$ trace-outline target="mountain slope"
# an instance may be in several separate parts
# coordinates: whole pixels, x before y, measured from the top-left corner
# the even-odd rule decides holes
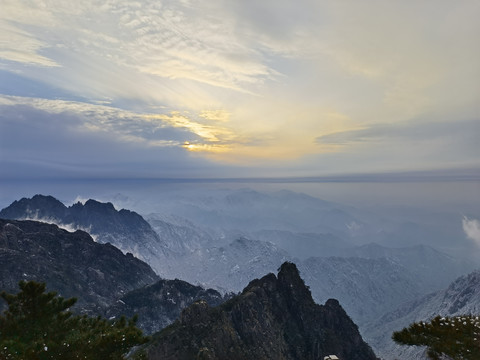
[[[361,326],[368,322],[397,307],[405,302],[410,301],[423,294],[422,289],[415,277],[404,267],[385,258],[373,259],[329,257],[331,258],[309,258],[298,265],[304,275],[305,281],[310,288],[314,299],[319,302],[323,302],[331,297],[337,298],[357,324]]]
[[[256,278],[263,274],[276,270],[284,261],[292,259],[287,253],[270,243],[243,238],[239,238],[224,246],[199,249],[186,254],[181,258],[170,258],[165,260],[163,270],[167,277],[177,277],[192,283],[225,291],[239,291],[245,287],[251,279]]]
[[[149,360],[190,359],[272,359],[279,360],[320,358],[334,353],[342,359],[359,360],[372,360],[377,359],[369,346],[362,340],[357,328],[336,300],[329,300],[324,306],[315,304],[295,265],[291,263],[284,263],[279,270],[278,277],[270,274],[251,282],[240,295],[215,308],[211,308],[204,302],[198,302],[183,311],[180,319],[160,333],[146,349]]]
[[[167,245],[140,215],[132,211],[122,209],[118,212],[111,203],[103,203],[93,200],[88,200],[83,204],[79,202],[71,206],[67,207],[59,201],[51,196],[36,195],[30,199],[23,198],[0,211],[0,218],[13,219],[26,219],[37,220],[55,224],[70,229],[87,231],[100,243],[110,243],[125,253],[129,252],[147,262],[158,272],[158,265],[168,252]]]
[[[370,340],[372,345],[387,359],[401,358],[418,359],[422,359],[422,352],[414,348],[396,345],[390,338],[393,331],[398,331],[414,322],[421,321],[428,321],[438,315],[443,316],[452,316],[468,314],[480,315],[480,269],[469,274],[460,277],[450,284],[446,289],[429,294],[415,301],[410,302],[393,311],[386,314],[376,321],[365,328],[364,334]]]
[[[371,259],[330,257],[314,258],[298,261],[286,252],[269,242],[240,238],[225,246],[200,249],[186,254],[183,258],[167,259],[164,264],[167,269],[168,277],[177,277],[193,283],[226,291],[239,291],[246,286],[251,279],[259,277],[263,274],[275,271],[284,261],[296,261],[316,301],[322,303],[332,297],[337,298],[357,324],[364,324],[397,307],[404,302],[410,301],[426,293],[422,285],[418,281],[418,277],[403,266],[393,260],[382,258]]]
[[[341,256],[346,257],[356,257],[370,259],[374,259],[385,258],[402,266],[417,278],[419,285],[423,288],[425,292],[432,292],[446,287],[459,276],[467,273],[475,269],[475,264],[467,260],[451,256],[426,245],[417,245],[413,246],[392,248],[383,246],[375,243],[370,243],[364,245],[342,250]]]
[[[129,254],[125,255],[112,245],[96,243],[86,232],[78,230],[72,233],[62,229],[55,225],[32,221],[0,220],[0,289],[9,292],[17,292],[19,280],[33,280],[46,282],[49,290],[57,291],[64,297],[75,297],[79,299],[77,306],[82,309],[97,312],[99,307],[107,306],[125,293],[156,281],[158,277],[147,264]]]
[[[176,320],[179,316],[182,310],[196,301],[201,300],[205,301],[211,306],[216,306],[222,303],[226,300],[220,293],[212,289],[205,289],[201,287],[192,285],[182,280],[166,280],[162,279],[153,284],[131,291],[119,299],[105,311],[105,316],[109,318],[125,315],[129,318],[137,314],[138,318],[137,326],[143,330],[145,334],[152,334],[162,329]]]

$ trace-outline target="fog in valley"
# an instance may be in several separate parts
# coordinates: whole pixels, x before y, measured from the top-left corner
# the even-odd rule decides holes
[[[448,253],[468,258],[476,262],[480,246],[479,222],[480,216],[480,183],[476,181],[377,181],[372,176],[373,181],[353,182],[349,181],[335,182],[306,181],[266,180],[161,180],[71,181],[39,181],[34,185],[30,183],[4,182],[0,202],[2,208],[23,197],[30,197],[36,194],[49,194],[68,205],[91,198],[105,202],[111,202],[118,210],[123,208],[135,211],[146,217],[182,218],[198,226],[221,232],[230,232],[254,238],[253,234],[263,230],[310,234],[328,234],[338,236],[337,240],[352,245],[362,245],[374,242],[387,247],[401,247],[419,245],[428,245]],[[301,245],[295,256],[321,255]],[[300,246],[294,242],[283,246]],[[310,238],[311,245],[318,248]]]

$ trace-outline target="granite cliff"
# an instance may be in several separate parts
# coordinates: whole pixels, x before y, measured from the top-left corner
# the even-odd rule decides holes
[[[323,305],[315,304],[294,263],[286,262],[280,267],[278,277],[271,273],[260,279],[253,280],[240,294],[219,306],[212,308],[204,301],[196,302],[184,310],[178,320],[155,336],[151,343],[143,349],[149,360],[218,359],[269,359],[282,360],[305,359],[322,359],[326,356],[334,354],[343,360],[373,360],[377,358],[371,349],[363,340],[356,326],[336,300],[330,299]]]
[[[55,225],[32,221],[0,220],[0,289],[9,292],[17,292],[19,280],[33,280],[46,283],[49,291],[56,291],[63,297],[78,297],[77,307],[85,311],[91,311],[95,313],[101,308],[110,304],[118,298],[130,291],[152,283],[159,279],[150,266],[130,254],[124,254],[117,248],[109,244],[102,244],[95,242],[89,234],[80,230],[72,232],[62,229]]]

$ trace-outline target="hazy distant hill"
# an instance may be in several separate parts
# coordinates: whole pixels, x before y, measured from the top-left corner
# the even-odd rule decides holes
[[[362,339],[357,328],[336,300],[328,300],[324,306],[315,304],[308,289],[301,278],[295,265],[291,263],[284,263],[279,270],[278,277],[273,274],[267,275],[260,279],[254,280],[244,289],[242,293],[216,308],[211,308],[204,302],[197,302],[183,311],[179,320],[154,337],[153,342],[146,347],[149,360],[178,360],[199,358],[212,359],[270,359],[274,360],[307,359],[321,359],[325,356],[335,354],[341,359],[360,360],[375,360],[376,358],[370,347]]]
[[[344,249],[338,255],[345,257],[356,257],[368,259],[378,259],[383,258],[402,266],[415,276],[419,286],[421,286],[424,292],[428,292],[440,289],[444,287],[461,275],[469,272],[475,268],[475,263],[461,258],[456,258],[426,245],[419,245],[404,247],[398,247],[392,248],[373,243],[363,245]]]
[[[365,328],[364,335],[367,336],[372,345],[377,349],[379,354],[389,358],[422,359],[422,351],[413,347],[413,348],[395,345],[390,337],[393,332],[401,329],[416,321],[426,321],[431,319],[438,315],[445,316],[450,316],[466,314],[480,315],[480,270],[477,270],[467,275],[461,276],[450,284],[446,289],[429,294],[417,300],[408,303],[401,306],[397,309],[386,314]]]
[[[340,236],[349,233],[348,225],[354,222],[361,223],[351,212],[349,207],[315,198],[304,194],[287,191],[279,191],[271,193],[265,193],[249,189],[229,190],[218,190],[203,192],[183,192],[179,193],[163,194],[161,203],[157,204],[158,213],[179,216],[205,228],[227,231],[239,231],[248,236],[257,231],[268,230],[275,230],[306,233],[329,233]]]
[[[199,284],[203,286],[216,288],[225,292],[230,291],[239,291],[246,286],[251,279],[275,270],[284,262],[292,258],[288,253],[271,243],[243,238],[239,238],[226,245],[203,248],[199,248],[186,254],[182,257],[166,259],[164,272],[168,278],[178,277],[192,283]]]
[[[310,288],[316,301],[323,302],[332,297],[339,300],[355,322],[361,325],[378,317],[405,302],[412,300],[425,293],[413,274],[404,267],[394,262],[384,258],[372,259],[332,257],[328,258],[311,258],[299,264],[299,268],[304,276],[306,283]]]
[[[253,237],[259,240],[271,242],[283,249],[293,256],[301,259],[305,259],[314,256],[318,257],[341,256],[354,246],[352,243],[336,236],[331,234],[296,232],[276,230],[262,230],[253,233]]]
[[[219,234],[205,227],[201,227],[192,223],[192,222],[177,216],[163,216],[159,214],[149,214],[145,219],[153,229],[165,242],[169,250],[176,255],[183,255],[200,248],[209,247],[218,242]]]
[[[226,245],[202,248],[189,252],[182,257],[165,259],[164,267],[168,278],[177,277],[192,283],[225,291],[239,291],[253,278],[258,278],[262,274],[274,271],[285,261],[296,261],[316,301],[323,302],[332,297],[339,299],[355,321],[361,324],[371,321],[386,312],[394,309],[403,303],[446,285],[451,278],[461,272],[462,266],[456,260],[430,248],[420,246],[415,248],[391,249],[372,245],[359,248],[353,247],[341,251],[346,255],[359,253],[357,257],[314,257],[303,260],[297,259],[273,243],[243,238],[239,238]]]

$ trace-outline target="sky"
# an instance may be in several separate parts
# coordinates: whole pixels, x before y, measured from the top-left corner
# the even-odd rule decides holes
[[[475,171],[478,180],[480,165],[480,1],[474,0],[375,1],[321,0],[205,1],[123,0],[0,0],[0,179],[107,178],[300,177],[429,171],[444,172]]]

